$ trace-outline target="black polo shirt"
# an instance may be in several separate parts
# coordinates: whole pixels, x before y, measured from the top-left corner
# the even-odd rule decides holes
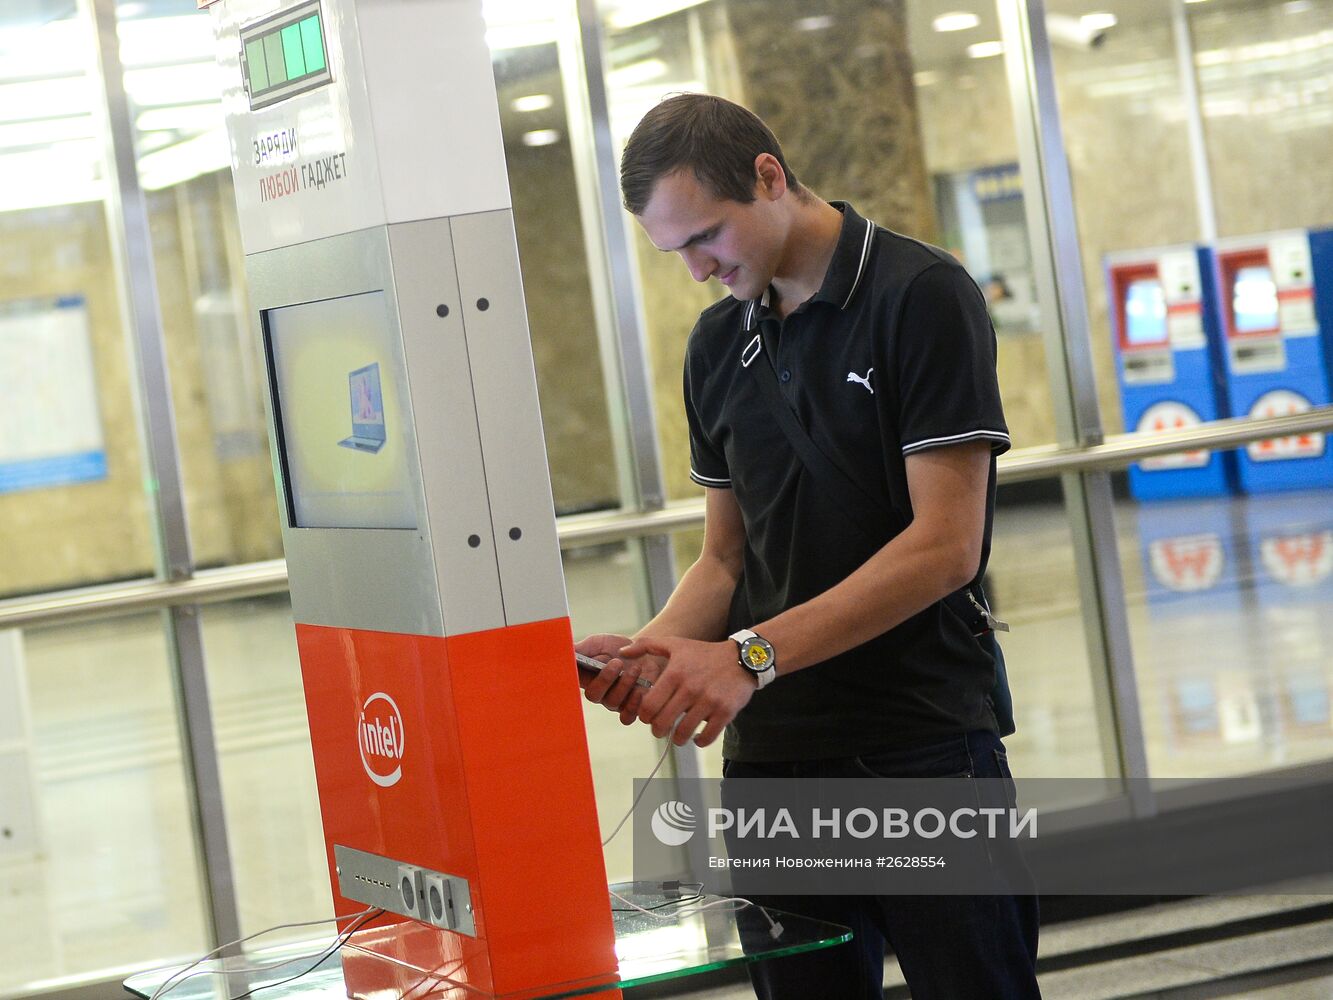
[[[906,488],[905,455],[926,449],[975,440],[991,441],[993,451],[980,576],[989,553],[995,478],[994,457],[1009,447],[995,371],[996,341],[981,292],[962,267],[946,252],[875,226],[845,204],[834,203],[844,214],[842,231],[821,289],[781,321],[763,300],[724,299],[703,312],[687,344],[683,389],[691,439],[691,478],[705,487],[732,488],[743,516],[746,536],[743,572],[728,613],[728,631],[753,626],[824,592],[848,576],[909,523],[913,514]],[[958,617],[938,603],[869,642],[777,681],[755,695],[725,734],[724,756],[748,761],[816,759],[922,742],[996,725],[986,699],[994,683],[993,663]],[[821,450],[892,515],[875,540],[850,523],[844,505],[808,473],[760,394],[753,365],[772,365],[782,395]]]

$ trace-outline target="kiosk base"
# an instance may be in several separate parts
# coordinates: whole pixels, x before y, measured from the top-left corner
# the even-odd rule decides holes
[[[411,887],[394,895],[385,884],[372,904],[413,919],[356,934],[354,944],[380,958],[348,961],[347,985],[359,994],[377,989],[391,968],[394,989],[410,987],[409,977],[447,966],[449,978],[483,994],[500,995],[615,974],[614,938],[569,621],[563,618],[458,636],[432,637],[309,625],[296,626],[321,809],[337,914],[347,917],[365,910],[367,894],[343,895],[335,850],[365,854],[448,879],[464,919],[430,927],[431,913]]]

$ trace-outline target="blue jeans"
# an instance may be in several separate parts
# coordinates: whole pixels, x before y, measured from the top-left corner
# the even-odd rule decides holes
[[[753,963],[748,968],[758,1000],[882,1000],[883,965],[886,943],[894,952],[914,1000],[1029,1000],[1041,997],[1035,973],[1039,919],[1035,894],[1004,896],[754,896],[755,903],[851,927],[854,937],[843,946]],[[752,763],[726,761],[723,779],[734,778],[776,777],[813,779],[861,777],[914,778],[963,776],[1011,779],[1002,742],[992,733],[979,730],[943,742],[827,760]]]

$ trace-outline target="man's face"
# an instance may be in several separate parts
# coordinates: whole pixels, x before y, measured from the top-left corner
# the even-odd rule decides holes
[[[696,281],[703,282],[715,276],[737,300],[759,298],[771,283],[780,263],[784,234],[783,222],[774,199],[761,182],[756,184],[757,199],[749,203],[718,199],[702,185],[688,168],[662,177],[656,184],[639,221],[651,242],[660,250],[678,253]]]

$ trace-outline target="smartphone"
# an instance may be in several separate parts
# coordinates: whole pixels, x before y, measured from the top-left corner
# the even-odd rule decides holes
[[[579,669],[591,676],[600,673],[605,665],[599,660],[575,651],[575,659]],[[647,688],[652,688],[652,682],[646,678],[641,677],[636,679],[636,686]]]

